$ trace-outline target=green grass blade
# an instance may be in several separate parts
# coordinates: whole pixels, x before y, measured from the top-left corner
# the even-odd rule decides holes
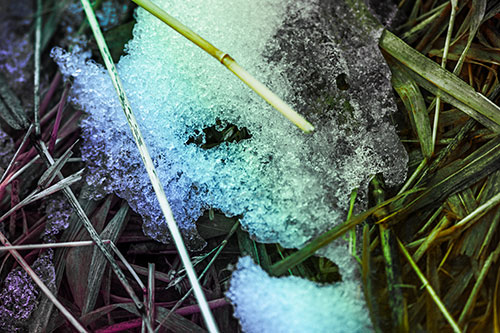
[[[395,62],[389,60],[389,64],[392,72],[392,76],[391,83],[403,102],[409,114],[409,117],[420,142],[421,149],[423,156],[428,159],[432,156],[433,150],[433,143],[431,139],[431,126],[424,99],[416,82],[409,77],[401,66]]]
[[[421,281],[423,285],[426,289],[452,328],[455,333],[462,332],[458,325],[449,312],[432,287],[427,279],[421,271],[404,246],[398,238],[397,242],[401,251],[408,261]]]
[[[435,95],[440,95],[441,101],[448,103],[452,105],[458,109],[471,117],[476,120],[483,125],[494,132],[500,132],[500,126],[496,123],[461,101],[456,98],[452,95],[445,92],[431,82],[426,79],[413,71],[406,71],[416,83],[423,88],[429,92]]]
[[[497,132],[500,132],[500,108],[483,95],[477,92],[471,87],[452,73],[446,70],[411,47],[389,31],[385,30],[382,35],[379,43],[380,47],[403,64],[440,90],[449,95],[470,108],[471,116],[482,123],[485,117],[491,122],[487,126]],[[495,126],[490,126],[492,122]]]
[[[467,43],[456,65],[453,72],[456,74],[460,73],[462,66],[469,49],[483,19],[485,15],[487,2],[486,0],[472,0],[471,13],[472,16],[470,26],[469,34],[468,38]]]
[[[305,246],[296,252],[282,260],[272,265],[269,271],[270,274],[276,276],[282,275],[290,269],[299,264],[314,254],[318,250],[343,235],[349,230],[364,221],[373,214],[379,211],[391,203],[400,199],[406,195],[417,191],[419,190],[413,190],[396,196],[366,211],[355,216],[341,224],[325,232],[310,242]]]

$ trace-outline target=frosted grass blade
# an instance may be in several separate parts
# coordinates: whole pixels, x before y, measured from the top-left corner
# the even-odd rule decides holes
[[[220,62],[241,80],[272,106],[285,116],[289,120],[306,133],[312,132],[315,127],[295,111],[285,102],[249,73],[244,69],[230,56],[226,53],[218,49],[179,21],[170,15],[158,6],[149,0],[131,0],[168,25],[173,29],[202,49]]]
[[[94,246],[96,242],[90,241],[75,241],[71,242],[48,243],[38,244],[16,245],[14,245],[7,247],[0,247],[0,252],[11,250],[30,250],[39,249],[54,248],[71,247],[75,247]],[[103,240],[103,244],[107,244],[111,242],[110,240]]]
[[[174,217],[153,163],[128,100],[109,51],[92,8],[88,0],[81,0],[81,2],[105,63],[105,64],[117,93],[119,100],[131,129],[135,141],[154,190],[172,236],[192,286],[206,324],[210,332],[218,332],[218,329],[202,290],[198,280],[180,232],[176,223]],[[150,322],[146,321],[147,325]]]

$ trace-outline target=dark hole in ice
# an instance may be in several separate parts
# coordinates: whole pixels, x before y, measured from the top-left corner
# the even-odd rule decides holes
[[[200,131],[195,131],[195,135],[191,136],[185,144],[195,144],[199,146],[204,149],[210,149],[215,147],[225,142],[231,143],[234,142],[238,143],[243,140],[251,138],[251,134],[246,127],[239,128],[233,124],[228,124],[223,130],[219,130],[216,128],[220,128],[220,121],[218,120],[216,125],[204,128],[200,134]]]
[[[340,73],[336,78],[336,84],[338,89],[341,90],[348,90],[350,86],[347,82],[346,79],[347,79],[347,75],[344,73]]]

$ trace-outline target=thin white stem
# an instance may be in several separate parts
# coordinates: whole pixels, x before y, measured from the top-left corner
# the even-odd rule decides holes
[[[39,106],[40,106],[40,64],[41,46],[42,14],[42,0],[37,0],[37,4],[35,36],[34,62],[34,116],[35,132],[37,136],[40,135]]]
[[[132,110],[121,81],[98,23],[93,10],[88,0],[81,0],[83,7],[104,61],[130,127],[135,141],[159,203],[172,237],[177,248],[178,252],[194,291],[195,296],[197,300],[209,332],[214,333],[219,332],[214,318],[212,314],[198,280],[180,232],[176,223],[174,217],[163,188],[142,135],[134,114]],[[153,330],[149,325],[148,330]]]
[[[123,264],[131,274],[134,278],[142,290],[145,290],[145,286],[142,281],[138,276],[134,269],[119,250],[113,242],[111,242],[110,245],[111,248],[122,262]]]
[[[39,249],[52,248],[71,247],[75,247],[92,246],[96,243],[92,241],[75,241],[73,242],[65,242],[55,243],[39,244],[17,245],[13,245],[2,247],[0,247],[0,252],[4,251],[17,250],[26,250]],[[103,244],[107,244],[111,242],[110,240],[103,240]]]
[[[40,158],[39,155],[37,155],[30,161],[10,177],[7,179],[7,183],[4,185],[7,185],[17,178]]]

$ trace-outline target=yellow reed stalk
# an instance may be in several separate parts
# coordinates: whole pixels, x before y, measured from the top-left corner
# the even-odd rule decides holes
[[[170,15],[161,8],[149,0],[131,0],[146,10],[199,47],[216,59],[234,74],[242,81],[290,121],[305,132],[308,133],[314,131],[314,126],[298,113],[295,111],[285,102],[243,68],[230,56],[226,53],[220,50],[194,32],[175,18]]]

